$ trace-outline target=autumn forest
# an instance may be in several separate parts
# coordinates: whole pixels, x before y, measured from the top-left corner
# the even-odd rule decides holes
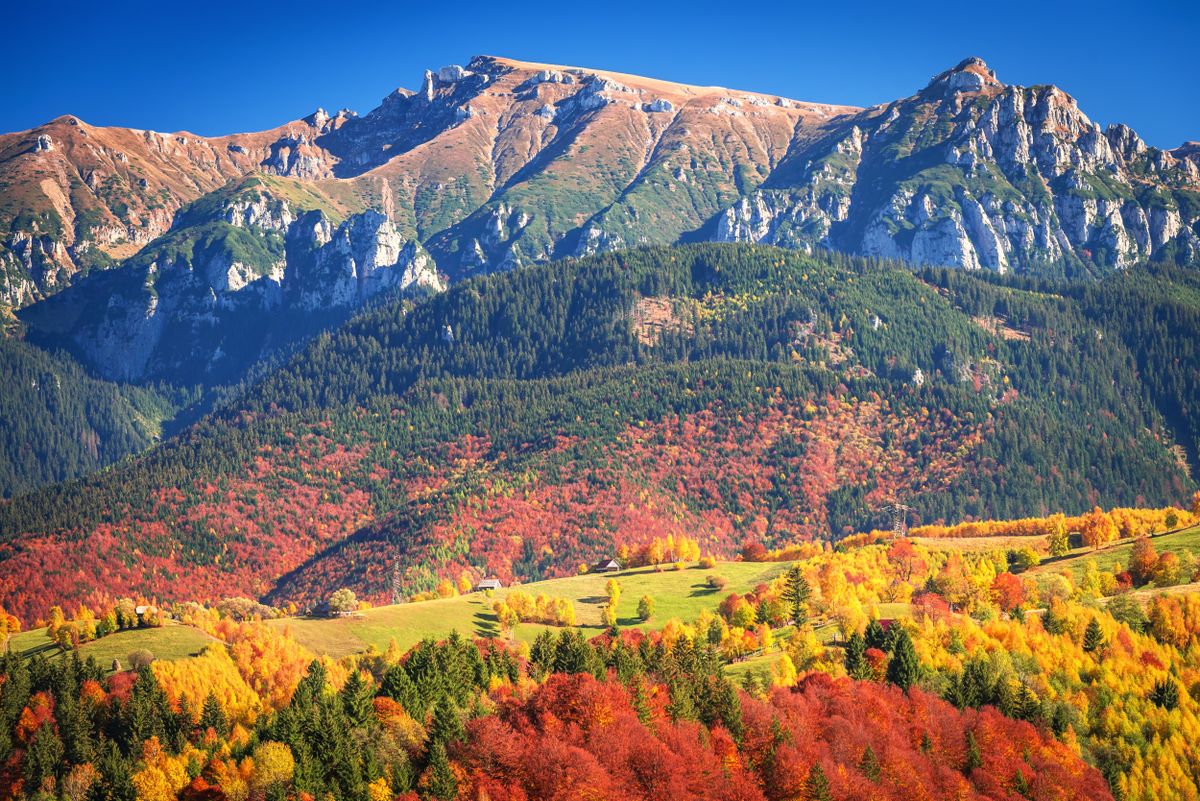
[[[986,274],[760,246],[701,244],[619,251],[468,278],[439,293],[388,295],[229,383],[92,385],[75,375],[70,348],[34,352],[18,338],[0,349],[0,364],[22,383],[59,375],[60,408],[118,428],[130,455],[99,468],[100,452],[47,474],[0,505],[0,801],[460,801],[980,799],[1200,800],[1200,497],[1193,468],[1200,456],[1200,287],[1194,271],[1159,262],[1087,282]],[[61,428],[27,414],[20,453],[58,453]],[[155,444],[144,424],[184,408],[190,416]],[[17,458],[2,467],[33,480]]]

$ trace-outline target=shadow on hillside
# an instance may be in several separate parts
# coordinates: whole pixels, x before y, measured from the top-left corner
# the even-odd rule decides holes
[[[479,611],[475,613],[473,617],[475,622],[475,631],[479,636],[490,638],[499,636],[500,632],[497,619],[493,613]]]

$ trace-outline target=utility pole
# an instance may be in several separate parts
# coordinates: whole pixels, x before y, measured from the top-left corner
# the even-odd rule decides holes
[[[896,501],[880,509],[879,511],[890,513],[892,520],[892,535],[893,539],[906,537],[908,533],[907,518],[911,507],[899,501]]]

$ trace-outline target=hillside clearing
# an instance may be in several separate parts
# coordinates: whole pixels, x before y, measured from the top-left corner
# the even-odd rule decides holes
[[[516,590],[565,598],[574,604],[579,628],[589,637],[602,632],[601,610],[606,601],[605,586],[611,577],[621,583],[622,592],[618,608],[618,625],[653,630],[675,617],[686,622],[694,619],[705,609],[714,610],[729,593],[745,593],[761,583],[769,582],[787,569],[788,563],[722,562],[710,570],[692,566],[683,570],[640,568],[613,573],[585,575],[544,581],[498,590],[490,598],[481,593],[443,599],[379,607],[362,612],[359,617],[335,619],[315,618],[292,618],[270,621],[271,625],[290,629],[298,641],[315,652],[337,657],[364,650],[370,646],[385,650],[393,639],[405,649],[427,637],[439,639],[454,631],[473,637],[495,637],[501,633],[491,604]],[[655,601],[655,614],[649,622],[643,624],[635,614],[641,596],[650,595]],[[525,622],[516,627],[513,635],[520,641],[532,641],[545,626]],[[728,585],[719,591],[707,586],[706,578],[713,573],[727,578]]]
[[[159,660],[177,660],[197,655],[210,643],[216,641],[203,631],[187,625],[169,623],[161,627],[133,629],[118,632],[80,646],[79,653],[82,658],[94,657],[100,665],[108,669],[114,659],[119,660],[124,667],[128,667],[130,653],[137,650],[146,650]],[[41,654],[51,658],[59,658],[63,652],[50,641],[43,627],[11,636],[7,648],[28,657]]]
[[[1118,542],[1097,550],[1086,548],[1076,549],[1066,556],[1058,559],[1046,559],[1040,564],[1030,569],[1030,573],[1060,572],[1064,568],[1069,569],[1077,580],[1083,575],[1089,560],[1094,560],[1101,571],[1112,571],[1118,563],[1123,567],[1128,567],[1133,546],[1133,539]],[[1200,554],[1200,525],[1184,530],[1153,535],[1150,539],[1159,554],[1171,552],[1182,559],[1186,554]]]

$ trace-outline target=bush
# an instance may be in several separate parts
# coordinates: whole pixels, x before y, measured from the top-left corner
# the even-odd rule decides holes
[[[710,555],[708,555],[701,558],[698,563],[698,567],[705,569],[711,569],[716,567],[716,558]]]
[[[717,574],[711,574],[707,577],[706,582],[707,586],[713,589],[719,590],[724,589],[728,582],[726,578]]]
[[[643,621],[647,621],[653,616],[654,608],[654,601],[652,597],[648,595],[644,595],[639,601],[637,611],[639,618]]]

